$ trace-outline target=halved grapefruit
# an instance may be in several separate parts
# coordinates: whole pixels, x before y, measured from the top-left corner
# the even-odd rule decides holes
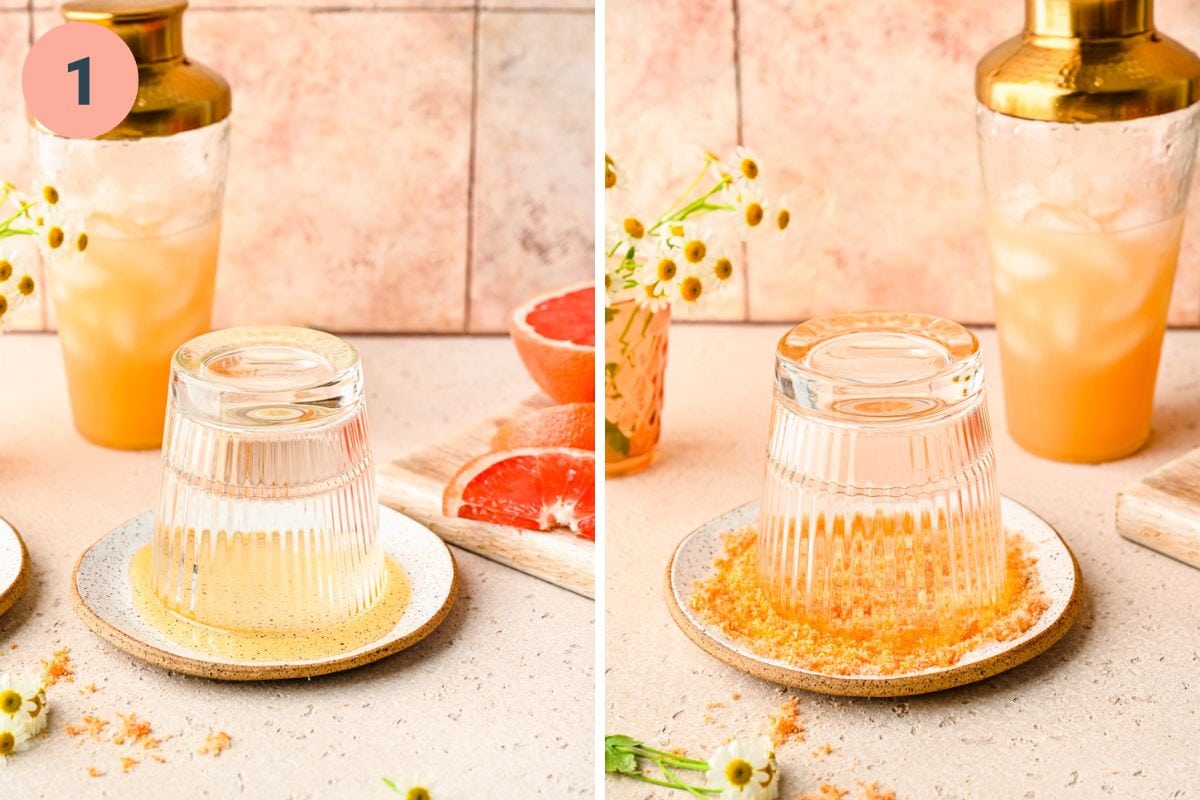
[[[520,448],[485,454],[466,463],[447,485],[443,498],[444,516],[472,519],[533,530],[547,531],[557,527],[567,528],[588,539],[595,539],[595,458],[593,452],[569,448]]]
[[[491,442],[492,450],[508,450],[524,447],[563,447],[595,451],[595,403],[571,403],[544,408],[523,414],[508,421],[498,430]]]
[[[515,309],[510,318],[510,334],[521,358],[532,378],[557,403],[594,402],[595,328],[594,285],[590,282],[538,295]]]

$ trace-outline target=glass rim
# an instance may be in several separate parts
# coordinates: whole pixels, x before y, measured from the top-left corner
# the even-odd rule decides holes
[[[361,404],[363,395],[361,357],[352,344],[331,334],[307,328],[287,326],[244,326],[213,331],[189,340],[174,353],[171,360],[171,400],[181,413],[224,426],[265,432],[324,424]]]
[[[790,329],[780,340],[776,352],[776,392],[798,406],[840,421],[883,424],[919,421],[958,408],[982,396],[984,386],[982,358],[978,337],[959,323],[929,314],[898,312],[849,312],[813,318]],[[856,359],[872,358],[877,372],[855,366]]]

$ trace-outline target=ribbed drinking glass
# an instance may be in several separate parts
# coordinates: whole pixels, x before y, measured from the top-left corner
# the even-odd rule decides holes
[[[162,456],[163,476],[152,550],[153,592],[167,607],[192,620],[223,629],[284,632],[339,625],[370,607],[381,595],[384,579],[383,555],[377,538],[378,514],[359,356],[351,345],[331,335],[301,328],[261,327],[216,331],[191,340],[174,354]]]
[[[975,336],[957,323],[918,314],[864,313],[818,318],[793,328],[778,344],[774,401],[758,542],[760,578],[779,611],[830,632],[859,637],[888,637],[912,630],[931,631],[952,620],[983,611],[997,602],[1004,582],[1005,551],[979,348]]]

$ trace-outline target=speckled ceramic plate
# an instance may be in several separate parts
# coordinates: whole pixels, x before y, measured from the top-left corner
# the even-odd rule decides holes
[[[1032,545],[1031,555],[1036,558],[1038,575],[1050,605],[1033,627],[1015,640],[984,645],[966,654],[953,666],[885,676],[863,675],[835,675],[801,669],[782,661],[760,656],[702,620],[691,610],[688,599],[695,581],[711,575],[714,559],[722,549],[721,533],[754,524],[760,507],[756,501],[736,508],[689,534],[676,549],[667,570],[666,594],[669,611],[684,633],[709,654],[738,669],[765,680],[800,689],[842,696],[895,697],[933,692],[985,679],[1032,659],[1057,642],[1071,626],[1078,613],[1081,579],[1078,564],[1068,547],[1049,524],[1014,500],[1002,497],[1002,515],[1006,530],[1020,534]]]
[[[350,669],[385,657],[420,642],[444,620],[457,596],[458,580],[455,561],[446,545],[430,529],[391,509],[380,507],[380,540],[387,555],[407,574],[412,594],[395,625],[385,636],[364,645],[318,659],[287,661],[237,661],[190,648],[173,641],[145,622],[135,606],[129,568],[134,555],[151,540],[154,527],[154,512],[143,513],[105,536],[80,556],[72,578],[72,600],[76,611],[88,627],[118,648],[150,664],[186,674],[222,680],[255,680],[309,677]]]
[[[0,518],[0,614],[7,612],[22,595],[27,586],[30,568],[28,554],[23,542],[16,530],[2,518]]]

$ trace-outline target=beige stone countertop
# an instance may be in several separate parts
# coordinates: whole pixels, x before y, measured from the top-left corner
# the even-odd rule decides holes
[[[418,772],[442,790],[439,798],[593,797],[594,677],[594,605],[590,600],[458,549],[462,593],[444,624],[419,645],[369,666],[318,679],[238,684],[198,679],[166,672],[118,651],[86,629],[70,608],[69,580],[76,557],[105,532],[154,505],[159,482],[159,452],[119,453],[85,443],[72,428],[56,336],[35,334],[0,336],[0,513],[24,535],[33,563],[33,586],[0,623],[0,672],[36,670],[54,650],[69,646],[76,678],[51,689],[51,733],[0,769],[0,797],[91,798],[397,798],[380,781]],[[506,337],[351,337],[363,355],[375,458],[381,460],[442,437],[498,408],[526,397],[534,390]],[[117,723],[117,713],[134,712],[151,722],[167,764],[154,763],[133,749],[66,735],[65,728],[89,712]],[[211,731],[228,731],[233,745],[216,759],[195,753]],[[121,774],[122,755],[143,758],[130,774]],[[89,765],[108,774],[88,778]]]
[[[864,796],[856,781],[878,781],[902,800],[968,798],[973,800],[1103,798],[1146,799],[1200,797],[1200,769],[1196,749],[1200,710],[1200,571],[1119,538],[1114,529],[1115,495],[1121,487],[1200,442],[1200,332],[1171,331],[1165,347],[1152,440],[1135,458],[1099,466],[1057,464],[1024,454],[1006,434],[995,334],[982,329],[1000,488],[1053,524],[1077,554],[1084,578],[1084,604],[1080,618],[1064,640],[1034,661],[973,686],[910,699],[844,699],[787,691],[737,671],[703,653],[674,626],[663,602],[663,574],[673,548],[686,533],[760,493],[771,396],[774,348],[785,326],[677,325],[672,331],[661,461],[641,475],[609,482],[607,489],[606,728],[609,733],[624,733],[704,759],[729,737],[764,733],[789,694],[797,695],[808,741],[787,743],[777,752],[785,780],[780,798],[794,800],[826,780],[848,790],[850,800]],[[625,779],[607,781],[607,796],[616,800],[684,796]],[[814,757],[812,749],[829,742],[830,756]]]

